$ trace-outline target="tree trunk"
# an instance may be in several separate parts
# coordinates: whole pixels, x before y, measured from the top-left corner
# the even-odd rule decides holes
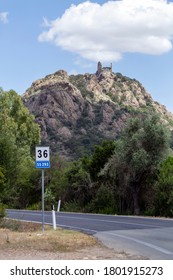
[[[140,209],[139,202],[138,193],[135,189],[133,192],[133,199],[134,209],[134,213],[135,215],[139,215],[140,213]]]

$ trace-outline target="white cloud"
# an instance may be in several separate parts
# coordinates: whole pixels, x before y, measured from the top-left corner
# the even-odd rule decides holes
[[[1,12],[0,15],[0,22],[7,23],[8,23],[8,12]]]
[[[102,5],[88,1],[77,5],[73,5],[68,9],[64,13],[61,17],[47,23],[47,29],[39,35],[39,41],[46,41],[51,42],[64,49],[75,53],[86,59],[93,61],[101,60],[102,62],[117,61],[122,58],[123,53],[130,52],[135,52],[156,55],[162,54],[171,50],[172,48],[173,26],[173,3],[166,0],[121,0],[117,1],[109,1]]]
[[[91,68],[95,66],[96,65],[91,62],[86,61],[86,60],[79,58],[81,57],[76,57],[78,58],[75,58],[74,64],[80,67],[81,68],[85,69],[85,68],[89,69],[87,68]]]

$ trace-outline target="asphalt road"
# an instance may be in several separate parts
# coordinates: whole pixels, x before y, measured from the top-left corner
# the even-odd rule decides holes
[[[107,215],[84,214],[72,213],[56,212],[56,218],[57,226],[61,227],[85,232],[85,233],[93,235],[103,242],[106,245],[111,248],[133,254],[137,254],[153,260],[161,259],[166,260],[173,260],[173,219],[148,218],[142,217],[119,216]],[[42,223],[42,211],[11,210],[7,210],[7,216],[10,218],[26,221],[30,221]],[[51,211],[45,211],[44,216],[45,224],[52,224],[52,215]]]

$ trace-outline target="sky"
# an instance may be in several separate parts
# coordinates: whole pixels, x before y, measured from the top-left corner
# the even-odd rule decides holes
[[[100,60],[103,66],[109,66],[111,62],[113,65],[113,72],[119,72],[128,77],[137,79],[151,95],[154,100],[166,106],[169,111],[173,112],[173,1],[161,0],[116,0],[112,1],[100,0],[85,1],[73,0],[30,0],[26,1],[20,0],[0,0],[0,86],[6,91],[13,89],[19,94],[23,94],[30,85],[36,80],[44,77],[61,69],[65,70],[69,75],[72,74],[96,73],[97,63]]]

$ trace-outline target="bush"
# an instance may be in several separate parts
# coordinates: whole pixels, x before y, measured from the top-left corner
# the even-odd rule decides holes
[[[5,205],[2,203],[0,203],[0,217],[5,217],[6,214],[5,209]]]
[[[115,208],[113,195],[111,190],[106,187],[108,186],[101,185],[101,186],[98,190],[96,194],[96,196],[92,202],[93,204],[93,208],[95,212],[103,214],[115,214]]]
[[[42,203],[40,202],[36,203],[35,203],[27,207],[27,210],[41,210],[42,208]]]
[[[18,231],[20,226],[21,222],[9,219],[3,219],[0,225],[2,229],[3,228],[8,229],[14,231]]]
[[[81,208],[79,204],[79,203],[74,200],[73,201],[65,202],[62,207],[62,211],[69,212],[82,212]]]

